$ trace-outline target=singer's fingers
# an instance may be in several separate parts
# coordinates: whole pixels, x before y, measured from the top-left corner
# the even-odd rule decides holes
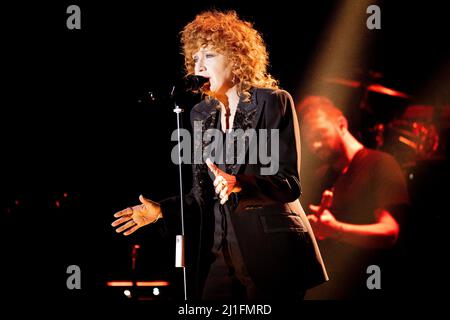
[[[225,179],[222,179],[218,184],[216,188],[215,189],[216,194],[218,194],[226,187],[228,187],[228,184]]]
[[[215,193],[218,194],[220,193],[223,187],[223,184],[219,183],[217,187],[215,189]]]
[[[221,170],[208,158],[207,157],[206,161],[205,161],[208,167],[212,173],[216,176],[218,176],[219,175]]]
[[[213,184],[215,186],[213,187],[217,187],[220,183],[226,183],[226,181],[223,177],[219,175],[220,176],[216,176],[216,177]]]
[[[221,198],[220,204],[222,205],[226,203],[227,200],[228,202],[228,196],[225,196],[222,200]]]
[[[139,206],[144,209],[148,207],[152,207],[156,205],[156,206],[160,205],[158,203],[150,199],[145,198],[143,195],[140,195],[139,198],[142,204]]]
[[[114,227],[119,225],[132,219],[131,215],[127,215],[129,216],[122,217],[114,221],[111,225]]]
[[[147,205],[151,204],[151,200],[144,198],[142,194],[139,196],[139,199],[142,204]]]
[[[133,233],[141,227],[137,225],[135,225],[135,226],[125,232],[124,233],[125,236],[127,236]]]
[[[313,215],[307,215],[307,217],[310,222],[317,223],[318,221],[318,220],[317,216]]]
[[[223,199],[224,198],[227,196],[228,191],[228,187],[226,185],[222,190],[219,195],[219,198]]]
[[[114,214],[114,217],[118,218],[123,216],[130,215],[133,213],[133,209],[129,207],[125,209],[118,212]]]
[[[124,225],[120,227],[117,229],[116,230],[117,233],[119,233],[129,228],[131,228],[131,227],[136,225],[137,224],[133,221],[130,221],[128,222]]]

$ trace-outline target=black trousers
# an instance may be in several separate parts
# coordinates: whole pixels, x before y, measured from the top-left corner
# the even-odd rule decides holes
[[[222,206],[217,202],[214,208],[215,224],[214,241],[213,252],[216,258],[210,268],[204,287],[202,295],[202,300],[218,301],[235,301],[266,300],[264,301],[277,300],[302,301],[305,294],[305,290],[297,290],[294,292],[289,292],[285,291],[281,292],[264,288],[264,290],[255,286],[246,269],[243,258],[240,251],[239,246],[230,218],[230,212],[226,206]]]

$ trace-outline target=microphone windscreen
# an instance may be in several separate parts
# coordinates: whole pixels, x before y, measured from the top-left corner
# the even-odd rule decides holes
[[[205,77],[194,75],[189,75],[185,77],[185,87],[187,91],[198,91],[203,85],[209,81],[209,79]]]

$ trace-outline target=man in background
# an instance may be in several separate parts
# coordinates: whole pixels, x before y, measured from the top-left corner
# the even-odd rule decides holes
[[[302,175],[306,191],[301,201],[311,210],[308,217],[315,233],[320,240],[319,244],[329,273],[330,281],[309,292],[306,298],[313,299],[342,299],[389,298],[401,289],[399,266],[400,257],[397,249],[403,218],[409,201],[406,184],[400,167],[393,157],[386,153],[366,148],[349,132],[347,118],[327,97],[309,96],[299,104],[298,110],[302,133],[302,138],[315,163],[319,164],[317,170]],[[375,271],[378,275],[368,280]],[[380,270],[375,270],[371,265]]]

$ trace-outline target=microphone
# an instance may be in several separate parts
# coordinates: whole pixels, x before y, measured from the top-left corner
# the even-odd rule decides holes
[[[189,91],[194,93],[198,93],[198,92],[203,86],[205,84],[209,81],[209,79],[205,77],[191,74],[192,75],[189,75],[184,78],[184,82],[181,86],[182,90],[180,91]],[[171,96],[172,95],[173,97],[173,93],[177,91],[177,85],[175,85],[172,90]]]
[[[160,90],[155,90],[149,91],[144,94],[138,99],[138,103],[143,104],[156,104],[154,103],[169,101],[181,96],[189,94],[198,94],[200,90],[209,80],[208,78],[201,76],[192,75],[188,75],[182,79],[175,81],[175,83],[172,87],[172,89],[169,94],[162,93],[162,95]]]

